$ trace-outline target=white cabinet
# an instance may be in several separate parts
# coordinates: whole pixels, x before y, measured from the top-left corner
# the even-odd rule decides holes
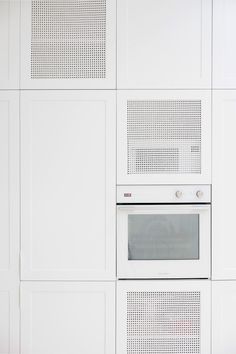
[[[211,184],[211,93],[207,90],[174,90],[141,90],[137,91],[125,90],[118,92],[117,100],[118,109],[117,116],[117,181],[119,185],[148,184]]]
[[[118,62],[118,72],[117,81],[118,88],[129,89],[183,88],[210,88],[211,84],[211,0],[118,0],[117,12]]]
[[[21,208],[22,223],[21,238],[21,251],[22,279],[50,279],[54,280],[85,279],[115,279],[115,138],[115,93],[111,91],[35,91],[22,93],[21,108]]]
[[[19,86],[19,33],[20,11],[20,0],[0,0],[0,66],[0,89],[17,89]]]
[[[212,350],[212,354],[221,354],[225,353],[230,354],[235,354],[236,350],[235,324],[236,310],[236,281],[213,281],[212,284]]]
[[[74,282],[22,282],[21,287],[21,353],[24,354],[79,354],[115,354],[115,283],[109,282],[104,283],[82,282],[78,283]]]
[[[213,88],[236,88],[236,68],[235,64],[236,60],[236,44],[235,39],[236,23],[235,19],[236,15],[236,2],[233,0],[214,0],[213,13]]]
[[[0,354],[19,354],[19,263],[19,184],[18,180],[19,172],[19,163],[18,159],[19,149],[19,107],[18,92],[0,91],[0,190],[0,269]]]
[[[21,87],[25,89],[69,89],[106,89],[104,88],[114,89],[116,85],[116,69],[115,65],[116,61],[116,4],[115,0],[80,0],[76,1],[72,0],[57,0],[53,1],[49,0],[21,0]]]
[[[11,279],[18,279],[19,255],[19,98],[17,92],[9,91],[1,91],[0,94],[0,171],[1,169],[0,178],[0,234],[0,277],[1,281],[7,282]]]
[[[13,281],[9,278],[8,282],[4,282],[0,277],[0,354],[19,354],[19,284]]]
[[[172,353],[185,354],[200,353],[205,354],[210,353],[211,349],[210,336],[211,310],[211,290],[210,281],[205,280],[201,281],[180,280],[174,281],[144,281],[118,281],[117,308],[117,353],[122,354],[167,353]]]
[[[235,205],[236,193],[234,189],[236,177],[235,160],[235,136],[236,122],[235,118],[236,114],[236,91],[227,90],[223,91],[215,91],[213,95],[213,184],[212,196],[213,224],[212,228],[213,246],[213,262],[212,273],[213,279],[236,279],[236,266],[235,249],[236,245],[235,228]]]

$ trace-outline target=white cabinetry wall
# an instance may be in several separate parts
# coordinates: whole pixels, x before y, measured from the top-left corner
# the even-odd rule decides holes
[[[236,266],[235,249],[236,245],[235,232],[235,202],[236,194],[234,191],[234,187],[236,179],[235,143],[236,111],[236,91],[230,90],[218,90],[213,92],[213,182],[212,199],[213,209],[212,242],[213,248],[212,252],[213,260],[212,275],[213,279],[236,279]]]
[[[117,0],[117,36],[118,40],[117,45],[117,80],[118,89],[142,89],[207,88],[211,88],[211,0]]]
[[[21,353],[24,354],[88,354],[115,354],[115,282],[101,282],[97,283],[89,282],[23,282],[21,289]]]
[[[33,92],[21,92],[21,164],[22,222],[21,251],[22,279],[61,280],[104,280],[115,280],[115,171],[115,93],[111,91],[37,91]]]
[[[0,164],[1,168],[0,179],[0,271],[0,354],[19,354],[19,185],[18,181],[19,171],[19,101],[18,92],[2,91],[0,93]]]
[[[0,0],[0,89],[19,89],[19,47],[20,39],[19,35],[20,17],[20,0]]]
[[[236,350],[235,330],[236,304],[236,281],[213,281],[212,284],[212,340],[212,354],[220,354],[224,353],[231,354],[235,354]]]
[[[236,60],[236,44],[235,39],[236,23],[235,19],[236,9],[236,2],[233,0],[213,0],[213,88],[217,88],[224,89],[231,88],[236,89],[236,68],[235,64]]]

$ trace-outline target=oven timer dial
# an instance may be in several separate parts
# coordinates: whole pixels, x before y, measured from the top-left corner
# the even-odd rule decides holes
[[[182,192],[180,191],[176,191],[175,195],[177,199],[178,197],[178,199],[182,197]]]
[[[197,198],[199,198],[199,199],[203,197],[203,192],[200,190],[199,189],[196,193]]]

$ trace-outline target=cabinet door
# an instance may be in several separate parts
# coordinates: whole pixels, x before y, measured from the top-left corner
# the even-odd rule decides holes
[[[117,25],[118,47],[118,88],[129,89],[185,88],[210,88],[211,84],[211,0],[118,0],[117,17],[118,21]]]
[[[235,159],[235,135],[236,123],[235,119],[236,113],[236,91],[224,90],[226,91],[215,91],[213,95],[213,185],[212,195],[213,225],[212,235],[213,239],[213,279],[236,279],[236,266],[235,249],[236,245],[235,228],[235,204],[236,194],[234,187],[236,178]]]
[[[2,91],[0,93],[0,187],[0,281],[0,354],[19,354],[19,183],[18,179],[19,173],[19,107],[18,92]]]
[[[168,353],[188,354],[197,353],[205,354],[210,353],[211,347],[210,339],[211,291],[210,282],[206,280],[200,281],[171,281],[165,280],[163,281],[118,281],[117,310],[117,353],[121,354]]]
[[[0,62],[0,89],[17,89],[19,86],[19,38],[20,6],[20,0],[0,0]]]
[[[22,279],[114,279],[115,275],[115,106],[115,93],[111,91],[85,91],[81,92],[65,91],[36,91],[22,93],[21,108],[21,143],[22,221],[21,247],[22,264]]]
[[[21,354],[79,354],[115,354],[115,283],[98,283],[88,282],[84,283],[42,282],[22,282],[21,287]]]
[[[212,354],[220,354],[224,353],[231,354],[235,354],[236,350],[235,325],[236,309],[235,305],[236,301],[236,281],[213,281],[212,284],[212,344]]]
[[[69,88],[73,89],[104,88],[114,89],[116,84],[115,79],[116,75],[115,60],[116,42],[116,0],[53,0],[21,0],[21,88],[36,89],[64,89]]]
[[[236,14],[236,2],[233,0],[214,0],[213,13],[213,88],[236,88],[236,69],[235,65],[236,59],[236,45],[235,38],[236,24],[235,20]]]
[[[118,132],[118,166],[117,171],[118,184],[188,184],[211,184],[211,95],[209,91],[186,91],[182,90],[142,91],[125,90],[118,93],[118,122],[117,126]]]

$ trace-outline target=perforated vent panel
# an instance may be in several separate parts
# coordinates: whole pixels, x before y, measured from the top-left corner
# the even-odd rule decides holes
[[[159,100],[137,101],[127,101],[127,132],[128,154],[128,174],[201,174],[201,100],[185,100],[181,101],[177,100]]]
[[[200,354],[200,292],[127,292],[127,354]]]
[[[31,78],[36,79],[58,79],[89,78],[105,78],[106,74],[106,0],[32,0],[32,27],[31,50]]]

